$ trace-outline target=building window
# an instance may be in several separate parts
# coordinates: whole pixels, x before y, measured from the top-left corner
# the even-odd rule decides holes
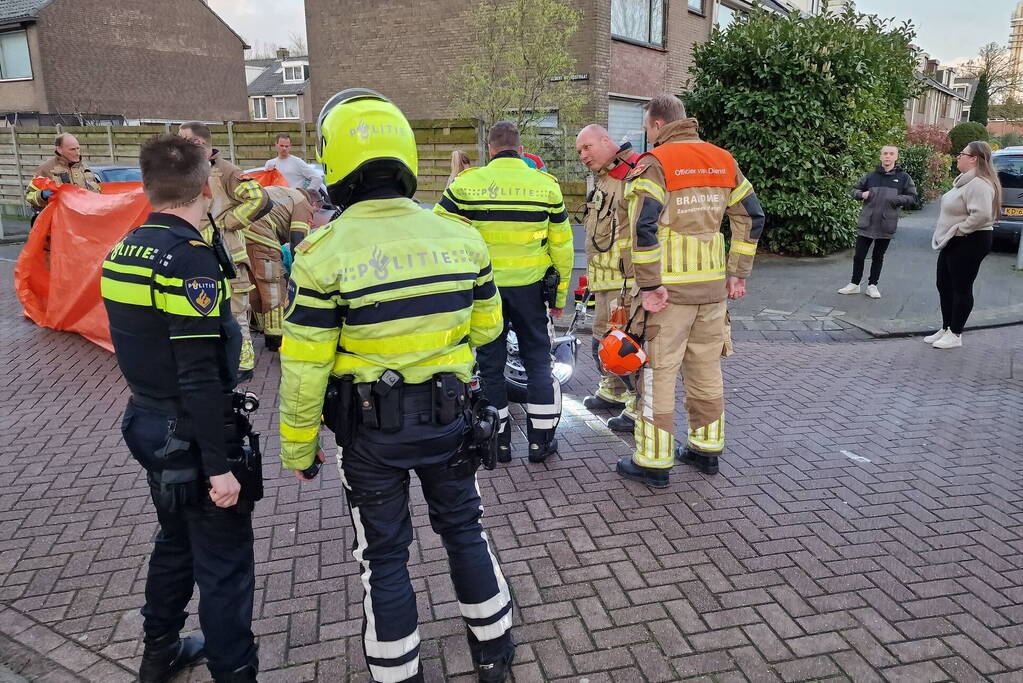
[[[251,115],[254,120],[263,120],[267,119],[266,97],[254,97],[250,98],[251,106]]]
[[[299,119],[299,113],[298,100],[297,96],[289,96],[285,97],[275,97],[275,111],[277,119]]]
[[[664,0],[612,0],[611,32],[614,37],[657,46],[664,46]]]
[[[692,11],[700,14],[704,14],[704,4],[705,0],[688,0],[688,8]]]
[[[917,101],[917,113],[922,114],[926,113],[927,93],[925,92],[920,95]]]
[[[30,56],[26,30],[0,33],[0,80],[31,79],[32,75]]]
[[[627,141],[632,143],[634,149],[638,152],[647,151],[647,143],[643,123],[643,101],[620,99],[613,98],[609,100],[608,129],[611,140],[617,144],[621,144]]]
[[[308,65],[293,65],[284,67],[284,82],[289,83],[296,83],[305,81],[308,77]]]
[[[723,4],[717,6],[717,12],[716,25],[719,29],[724,30],[728,28],[736,19],[740,15],[741,11]]]

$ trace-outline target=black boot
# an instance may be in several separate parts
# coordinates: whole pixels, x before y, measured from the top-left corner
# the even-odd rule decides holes
[[[678,463],[685,464],[695,467],[704,474],[713,475],[719,473],[718,459],[718,455],[700,452],[681,444],[676,444],[675,451],[675,459]]]
[[[516,646],[509,632],[496,639],[481,644],[470,632],[468,637],[472,659],[477,673],[479,683],[504,683],[507,679],[510,672]],[[498,654],[493,654],[496,648]]]
[[[504,431],[500,431],[497,436],[497,453],[496,460],[500,463],[509,463],[511,460],[511,432],[510,421],[506,420],[501,423]]]
[[[654,488],[667,488],[669,485],[669,477],[670,469],[650,468],[638,466],[633,462],[631,457],[623,457],[617,462],[616,469],[617,473],[628,479],[639,482]]]
[[[635,421],[631,418],[623,414],[613,417],[608,420],[607,425],[611,431],[623,433],[634,433]]]
[[[139,682],[144,683],[165,683],[173,678],[176,673],[188,667],[204,656],[205,641],[201,633],[181,639],[176,632],[155,638],[146,637],[144,650],[139,670]]]
[[[267,351],[276,353],[280,351],[282,340],[282,336],[272,335],[264,335],[264,344]]]
[[[247,369],[245,370],[239,370],[237,377],[237,383],[241,384],[252,380],[254,376],[254,369]]]
[[[511,670],[511,665],[514,658],[514,647],[512,647],[504,656],[493,662],[483,663],[477,664],[476,669],[479,683],[505,683]]]
[[[596,395],[589,395],[584,398],[583,403],[584,407],[591,410],[602,409],[620,409],[625,406],[624,402],[616,401],[612,401]]]
[[[248,664],[226,675],[218,676],[214,678],[215,683],[257,683],[257,677],[258,667],[252,664]]]
[[[542,463],[550,456],[558,453],[558,443],[556,439],[552,439],[542,443],[530,443],[529,446],[528,460],[533,463]]]

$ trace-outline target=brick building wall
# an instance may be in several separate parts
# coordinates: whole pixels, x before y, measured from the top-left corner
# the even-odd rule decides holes
[[[200,0],[141,0],[113,5],[107,0],[56,0],[42,10],[38,19],[42,74],[45,80],[47,105],[50,113],[99,112],[135,118],[227,120],[247,118],[247,99],[242,40]]]
[[[307,31],[310,54],[313,106],[317,111],[328,97],[343,88],[357,86],[373,88],[392,98],[411,119],[452,116],[447,89],[450,77],[466,59],[477,36],[466,35],[464,13],[475,3],[458,0],[436,0],[426,3],[403,0],[382,0],[372,3],[349,3],[341,13],[333,0],[305,0]],[[588,76],[574,85],[587,91],[583,119],[607,123],[609,92],[648,97],[664,91],[680,93],[692,62],[692,43],[705,41],[710,35],[711,17],[691,13],[680,0],[666,0],[667,31],[665,49],[661,50],[627,44],[611,38],[611,0],[569,0],[582,13],[579,30],[567,46],[576,59],[575,73]],[[535,36],[524,38],[535,42],[538,50],[557,36]]]

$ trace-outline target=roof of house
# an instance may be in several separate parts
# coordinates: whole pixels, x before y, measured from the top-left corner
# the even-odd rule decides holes
[[[309,89],[309,80],[307,79],[299,83],[284,83],[284,75],[283,62],[300,61],[309,61],[306,56],[290,56],[284,60],[272,59],[261,74],[248,85],[248,96],[298,95],[304,94]]]
[[[39,11],[51,0],[0,0],[0,23],[11,22],[26,19],[36,18]]]
[[[245,66],[258,67],[264,68],[277,61],[273,58],[254,58],[252,59],[245,59]]]
[[[967,99],[962,96],[933,78],[926,74],[916,73],[916,78],[924,83],[928,88],[933,89],[961,100],[968,101]]]

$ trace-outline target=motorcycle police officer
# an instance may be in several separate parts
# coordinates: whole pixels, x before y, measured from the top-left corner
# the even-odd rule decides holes
[[[582,163],[594,173],[594,187],[588,195],[584,220],[586,237],[588,288],[593,297],[595,315],[592,327],[592,352],[599,369],[601,365],[597,353],[600,340],[610,330],[610,316],[615,309],[628,307],[628,295],[633,284],[629,254],[630,235],[628,218],[624,200],[624,180],[640,157],[628,141],[620,146],[612,141],[606,129],[598,124],[592,124],[582,129],[577,137],[576,148]],[[595,392],[584,398],[583,405],[591,409],[622,409],[621,414],[608,420],[608,427],[614,431],[634,431],[636,395],[631,380],[602,370],[601,380]]]
[[[459,609],[466,623],[471,654],[480,682],[505,681],[515,652],[511,637],[512,603],[508,587],[480,523],[482,506],[475,479],[476,462],[469,453],[467,400],[474,362],[472,349],[495,339],[502,329],[501,307],[485,242],[463,222],[433,215],[412,201],[417,183],[417,150],[413,132],[401,111],[382,95],[366,89],[349,89],[336,94],[325,105],[318,119],[319,159],[325,166],[330,198],[344,213],[297,246],[292,273],[292,299],[285,317],[281,355],[280,422],[282,463],[300,479],[311,478],[324,458],[317,442],[321,416],[340,444],[339,465],[356,537],[353,555],[361,565],[365,591],[363,643],[372,680],[387,683],[422,681],[416,599],[407,567],[408,547],[413,538],[409,504],[410,471],[415,471],[422,485],[432,526],[447,549]]]
[[[201,594],[199,614],[209,671],[217,682],[255,681],[258,661],[251,625],[254,584],[252,502],[229,465],[235,436],[226,428],[242,338],[231,314],[226,251],[220,258],[196,229],[206,212],[210,166],[202,149],[179,137],[163,134],[144,143],[139,154],[144,188],[154,212],[112,249],[103,264],[101,288],[116,356],[131,393],[121,428],[131,455],[145,468],[160,526],[149,564],[143,622],[145,647],[138,676],[145,683],[163,683],[204,654],[202,635],[179,639],[195,583]]]
[[[525,165],[519,131],[512,122],[497,122],[488,134],[489,163],[485,167],[465,169],[448,187],[434,210],[437,214],[460,216],[471,221],[489,246],[507,324],[499,338],[478,350],[484,393],[501,414],[498,461],[511,461],[508,401],[504,375],[507,358],[507,326],[515,330],[521,359],[527,373],[528,459],[539,463],[558,451],[554,434],[561,415],[561,388],[552,375],[551,348],[552,325],[547,312],[559,317],[565,305],[574,257],[572,233],[560,186],[554,177]]]

